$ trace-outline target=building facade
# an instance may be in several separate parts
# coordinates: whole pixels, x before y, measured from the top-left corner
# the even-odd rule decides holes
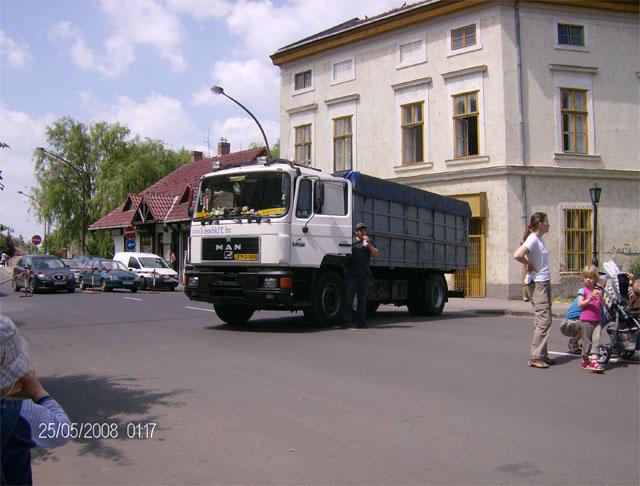
[[[593,207],[589,190],[595,183],[602,188],[597,225],[597,251],[599,262],[612,259],[624,269],[640,258],[640,66],[639,7],[636,1],[533,1],[437,0],[413,4],[363,20],[355,19],[277,50],[271,60],[281,69],[281,155],[326,171],[355,170],[469,201],[473,212],[470,228],[471,267],[465,275],[457,275],[455,285],[465,285],[469,296],[520,297],[523,268],[512,258],[533,211],[547,212],[552,229],[545,239],[549,249],[555,295],[574,295],[583,266],[592,260]]]

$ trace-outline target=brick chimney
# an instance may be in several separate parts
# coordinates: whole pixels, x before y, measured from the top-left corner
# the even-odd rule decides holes
[[[221,138],[219,142],[218,143],[218,156],[230,154],[230,143],[228,142],[226,138]]]
[[[195,151],[191,151],[191,162],[194,162],[199,161],[203,159],[203,152],[201,151],[197,151],[193,150]]]

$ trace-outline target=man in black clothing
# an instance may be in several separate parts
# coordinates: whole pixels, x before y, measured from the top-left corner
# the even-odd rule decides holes
[[[367,292],[371,278],[371,273],[370,266],[371,256],[377,257],[380,253],[366,233],[366,226],[362,223],[357,223],[355,231],[355,235],[352,241],[352,253],[347,272],[345,309],[344,318],[344,328],[354,324],[361,328],[367,327],[365,322],[366,314],[366,308]],[[357,310],[355,314],[353,312],[353,303],[354,295],[357,296]]]

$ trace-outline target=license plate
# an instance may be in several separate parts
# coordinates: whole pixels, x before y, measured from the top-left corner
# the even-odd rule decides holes
[[[127,286],[133,285],[133,282],[129,281],[122,281],[122,285]]]
[[[243,261],[258,261],[258,254],[234,254],[234,260]]]
[[[54,285],[64,285],[67,283],[63,281],[56,281],[55,280]]]

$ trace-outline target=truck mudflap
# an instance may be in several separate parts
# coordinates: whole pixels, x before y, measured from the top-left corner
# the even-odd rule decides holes
[[[217,304],[240,304],[252,307],[256,309],[291,309],[294,302],[291,273],[284,271],[260,271],[228,272],[216,270],[203,270],[196,269],[185,272],[185,282],[184,291],[189,299]]]

